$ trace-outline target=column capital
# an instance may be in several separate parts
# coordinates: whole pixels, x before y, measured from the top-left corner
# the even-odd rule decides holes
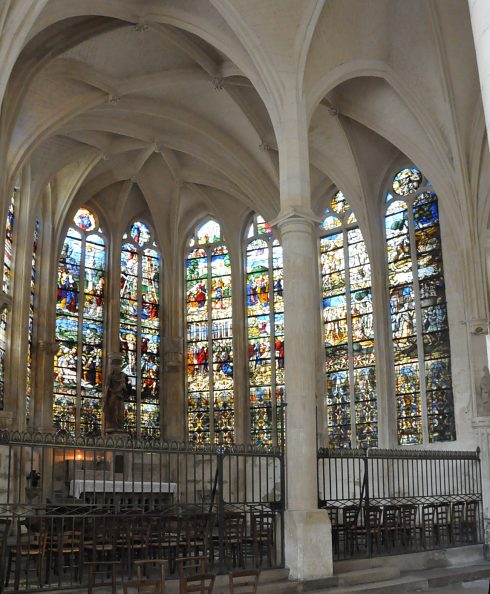
[[[295,206],[290,206],[284,209],[282,209],[276,218],[270,222],[270,226],[277,227],[282,232],[289,230],[294,226],[303,226],[307,225],[313,228],[321,223],[322,219],[319,217],[308,207],[299,205]]]

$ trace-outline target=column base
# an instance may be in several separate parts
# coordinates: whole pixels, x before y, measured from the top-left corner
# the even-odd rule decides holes
[[[331,576],[333,572],[333,565],[331,527],[330,519],[326,510],[313,510],[309,511],[285,511],[285,559],[286,565],[289,569],[289,578],[293,580],[306,581]]]

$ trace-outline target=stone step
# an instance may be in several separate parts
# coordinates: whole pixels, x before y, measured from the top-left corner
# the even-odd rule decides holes
[[[337,574],[337,577],[339,581],[339,585],[346,586],[365,584],[373,582],[379,582],[387,580],[396,579],[400,577],[400,569],[393,567],[383,567],[375,567],[368,569]]]
[[[427,579],[417,576],[412,575],[397,578],[361,584],[351,585],[340,585],[337,587],[325,589],[310,591],[310,594],[389,594],[399,594],[413,592],[427,591],[429,587]]]
[[[437,588],[457,583],[473,581],[486,578],[490,580],[490,563],[480,563],[482,564],[468,566],[441,568],[436,568],[423,571],[420,575],[426,578],[431,588]]]

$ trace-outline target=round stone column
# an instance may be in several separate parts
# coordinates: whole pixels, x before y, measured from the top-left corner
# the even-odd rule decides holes
[[[484,110],[487,133],[487,142],[490,142],[490,41],[490,2],[487,0],[468,0],[475,48]]]
[[[318,509],[317,476],[316,380],[318,334],[320,327],[319,284],[316,227],[319,221],[309,209],[303,206],[287,206],[274,222],[280,231],[283,250],[284,271],[285,342],[286,427],[287,500],[285,518],[285,547],[286,563],[292,579],[309,580],[332,575],[332,558],[331,529],[327,511]]]

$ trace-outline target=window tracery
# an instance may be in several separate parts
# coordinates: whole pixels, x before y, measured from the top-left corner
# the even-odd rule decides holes
[[[247,310],[249,399],[250,417],[250,430],[252,443],[261,446],[275,445],[281,442],[279,433],[282,427],[282,406],[284,398],[284,314],[283,291],[283,265],[282,248],[277,240],[273,237],[271,227],[257,214],[249,228],[246,250],[246,288]]]
[[[338,190],[331,199],[322,224],[320,240],[320,253],[322,288],[322,305],[324,330],[326,398],[329,442],[332,447],[358,447],[362,446],[377,447],[378,429],[374,337],[373,310],[371,284],[371,268],[365,243],[355,216],[345,196]]]
[[[160,257],[157,244],[149,226],[142,221],[135,221],[124,235],[121,253],[120,300],[120,346],[123,357],[123,370],[127,375],[132,389],[128,400],[125,404],[125,428],[131,435],[152,438],[160,438]]]
[[[199,443],[232,443],[235,438],[233,361],[232,304],[231,266],[230,257],[222,235],[220,226],[215,220],[208,220],[197,228],[188,245],[191,249],[188,253],[186,261],[186,365],[187,391],[187,420],[189,440]]]
[[[392,181],[392,187],[386,196],[386,213],[385,220],[391,324],[397,406],[398,440],[401,445],[454,440],[455,434],[449,335],[442,252],[439,223],[438,200],[429,182],[417,168],[407,167],[397,172]]]

